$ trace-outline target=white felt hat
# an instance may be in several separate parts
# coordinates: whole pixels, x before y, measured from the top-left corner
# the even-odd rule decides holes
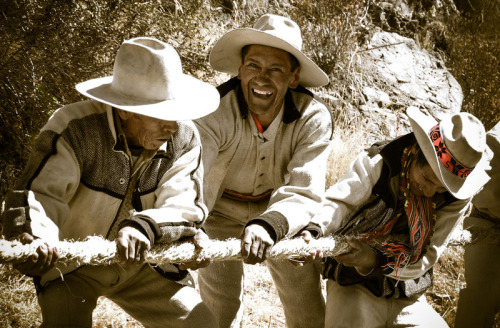
[[[116,56],[112,76],[93,79],[76,85],[76,89],[85,96],[123,110],[159,119],[172,121],[196,119],[206,115],[216,110],[219,104],[220,98],[218,91],[211,85],[183,73],[180,58],[175,49],[170,45],[153,38],[139,37],[122,42]]]
[[[312,60],[302,53],[302,38],[299,26],[293,21],[288,18],[276,15],[267,14],[260,17],[255,24],[253,28],[240,28],[229,31],[218,40],[214,46],[209,56],[210,65],[216,70],[234,75],[238,75],[238,70],[241,64],[241,51],[244,46],[253,44],[274,47],[288,52],[297,58],[300,64],[301,69],[299,83],[305,87],[317,87],[327,84],[329,80],[325,72],[318,67]]]

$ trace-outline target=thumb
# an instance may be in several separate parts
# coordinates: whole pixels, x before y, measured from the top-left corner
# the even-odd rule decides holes
[[[32,235],[26,232],[23,232],[20,237],[20,240],[22,244],[29,244],[33,242],[34,238]]]

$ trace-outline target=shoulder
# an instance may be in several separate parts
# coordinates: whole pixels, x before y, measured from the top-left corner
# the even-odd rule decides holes
[[[60,108],[53,113],[46,124],[42,129],[42,131],[49,130],[59,133],[66,129],[71,123],[74,124],[85,125],[86,121],[96,120],[96,119],[104,122],[107,115],[107,109],[105,104],[92,100],[86,100],[67,105]],[[88,124],[92,126],[92,123]]]
[[[300,86],[298,88],[292,89],[290,93],[293,101],[293,104],[299,116],[297,122],[300,126],[304,126],[310,129],[315,130],[319,129],[326,133],[330,139],[333,137],[333,133],[334,123],[332,113],[323,101],[318,98],[310,91]]]
[[[331,117],[331,113],[326,104],[318,97],[314,93],[307,89],[299,85],[296,89],[290,89],[291,91],[293,101],[297,109],[301,114],[306,115],[322,115]]]

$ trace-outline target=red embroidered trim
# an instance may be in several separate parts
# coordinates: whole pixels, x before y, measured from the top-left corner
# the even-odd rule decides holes
[[[472,169],[466,167],[457,161],[447,149],[442,137],[440,130],[439,124],[438,124],[432,128],[429,134],[434,146],[437,155],[442,164],[453,174],[461,178],[466,178],[472,171]]]

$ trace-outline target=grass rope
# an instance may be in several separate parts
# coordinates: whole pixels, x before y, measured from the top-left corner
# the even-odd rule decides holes
[[[205,248],[198,250],[192,242],[177,242],[170,244],[155,245],[148,253],[146,262],[159,264],[174,263],[182,263],[209,256],[212,261],[218,261],[237,260],[241,259],[241,240],[232,238],[225,240],[210,240]],[[111,264],[119,261],[115,242],[97,236],[93,236],[81,241],[61,241],[54,245],[57,249],[60,256],[58,262],[61,264],[94,265]],[[334,256],[348,252],[350,248],[342,237],[335,236],[316,239],[307,243],[301,238],[285,239],[277,243],[272,247],[269,258],[280,260],[305,257],[312,251],[322,248],[324,256]],[[43,243],[37,239],[30,244],[24,245],[20,242],[15,240],[11,241],[0,239],[0,263],[9,264],[21,263],[27,260],[35,253],[37,248]]]
[[[149,252],[146,261],[150,263],[164,264],[169,263],[183,263],[208,256],[213,261],[241,260],[241,243],[239,239],[232,238],[225,240],[209,240],[206,247],[198,250],[193,243],[189,241],[155,245]],[[73,264],[82,265],[86,264],[93,265],[111,264],[119,261],[115,242],[107,240],[98,236],[93,236],[81,241],[64,240],[52,246],[57,247],[60,256],[59,263],[68,265]],[[311,252],[321,248],[324,257],[336,256],[350,251],[350,247],[342,236],[331,236],[311,240],[308,244],[301,238],[285,239],[278,242],[272,247],[269,258],[281,260],[304,258]],[[29,259],[43,242],[37,239],[30,244],[24,245],[16,240],[11,241],[0,238],[0,263],[9,264],[21,263]],[[448,243],[449,246],[465,246],[478,243],[487,243],[500,244],[500,229],[474,229],[473,231],[459,230],[453,235]]]

